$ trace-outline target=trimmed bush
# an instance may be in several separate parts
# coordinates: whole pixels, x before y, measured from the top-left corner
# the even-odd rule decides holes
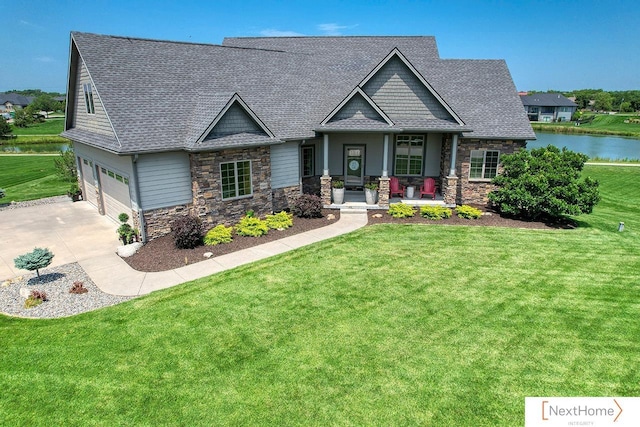
[[[204,244],[208,246],[214,246],[223,243],[229,243],[232,241],[232,237],[233,227],[227,227],[221,223],[215,227],[207,232],[204,238]]]
[[[258,218],[252,217],[243,217],[240,221],[236,226],[236,233],[241,236],[245,236],[258,237],[267,234],[269,229],[265,221]]]
[[[414,217],[416,210],[411,206],[401,202],[397,203],[390,204],[389,208],[387,212],[390,215],[395,218],[401,218]]]
[[[72,286],[69,290],[69,293],[76,294],[80,294],[87,293],[88,289],[85,287],[83,283],[79,281],[75,281]]]
[[[293,226],[293,221],[292,219],[293,215],[283,211],[276,214],[270,215],[266,215],[265,221],[269,229],[286,229]]]
[[[39,269],[47,267],[51,262],[54,255],[48,248],[34,248],[33,252],[16,257],[14,260],[15,268],[24,269],[31,271],[35,270],[37,274],[38,279],[40,279]]]
[[[297,217],[302,218],[322,218],[322,205],[321,198],[315,195],[307,194],[302,194],[296,198],[290,211]]]
[[[420,214],[422,217],[434,220],[441,220],[445,218],[450,218],[452,215],[452,210],[443,206],[423,206],[420,210]]]
[[[464,205],[456,207],[456,212],[457,216],[462,218],[469,219],[477,219],[481,217],[482,213],[482,211],[476,208],[472,207],[468,205]]]
[[[192,249],[202,244],[203,227],[200,219],[193,216],[185,216],[175,220],[170,227],[173,234],[175,246],[181,249]]]

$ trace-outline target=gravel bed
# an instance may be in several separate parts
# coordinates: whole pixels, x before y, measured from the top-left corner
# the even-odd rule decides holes
[[[4,200],[0,199],[0,211],[5,210],[11,209],[15,209],[25,207],[37,206],[63,202],[70,201],[69,197],[65,195],[57,196],[28,201],[18,202],[9,202],[3,204]]]
[[[8,315],[31,318],[57,318],[70,316],[127,301],[134,297],[116,296],[104,293],[94,284],[81,266],[77,262],[41,270],[41,278],[39,282],[35,272],[23,276],[0,284],[0,312]],[[20,288],[44,291],[48,300],[33,308],[24,308],[25,298],[20,295]],[[73,294],[68,291],[76,281],[81,281],[88,292],[83,294]]]

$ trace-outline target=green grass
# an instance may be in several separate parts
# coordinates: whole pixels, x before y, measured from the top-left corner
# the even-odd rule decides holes
[[[12,125],[13,134],[18,136],[23,135],[58,135],[63,132],[64,128],[64,118],[54,118],[52,119],[48,119],[42,123],[37,123],[29,126],[25,128],[16,127]]]
[[[0,157],[0,187],[5,190],[6,196],[0,199],[0,203],[7,203],[13,201],[24,201],[66,194],[71,184],[57,175],[54,163],[55,156],[25,155],[9,155]]]
[[[640,137],[640,123],[623,123],[627,120],[638,120],[640,117],[638,114],[617,114],[613,115],[603,114],[597,114],[592,123],[584,123],[579,126],[575,126],[573,122],[545,123],[540,122],[532,123],[533,129],[537,131],[567,133],[581,133],[590,134],[613,135],[636,137]]]
[[[0,417],[6,425],[408,425],[523,425],[525,396],[636,396],[640,394],[640,245],[639,194],[634,189],[640,175],[639,167],[587,167],[585,172],[601,180],[604,199],[592,215],[578,217],[582,227],[574,230],[536,230],[441,226],[377,226],[167,290],[120,305],[70,318],[45,321],[0,317],[0,388],[3,392]],[[615,232],[619,220],[626,220],[626,232]]]

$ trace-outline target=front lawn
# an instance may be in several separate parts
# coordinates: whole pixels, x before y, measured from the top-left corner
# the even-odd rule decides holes
[[[66,194],[72,184],[57,175],[54,163],[55,156],[31,155],[6,155],[0,157],[0,187],[6,191],[6,196],[0,200],[0,204],[16,201],[30,200]]]
[[[12,131],[14,135],[58,135],[63,132],[64,128],[64,118],[53,118],[47,119],[41,123],[36,123],[32,124],[25,128],[17,127],[12,125]]]
[[[640,248],[638,210],[640,194],[632,190],[640,175],[640,167],[612,168],[588,167],[586,171],[603,181],[604,200],[592,215],[580,217],[581,227],[575,230],[532,230],[485,227],[380,225],[170,289],[117,306],[65,319],[40,321],[0,317],[0,387],[3,391],[0,419],[8,425],[416,425],[523,425],[525,396],[640,396]],[[628,226],[623,234],[616,231],[620,219]]]

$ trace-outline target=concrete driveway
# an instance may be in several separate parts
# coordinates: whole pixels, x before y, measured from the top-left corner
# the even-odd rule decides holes
[[[54,254],[51,266],[55,266],[92,259],[98,260],[103,257],[111,258],[119,244],[116,232],[118,224],[105,216],[101,216],[88,202],[78,202],[65,201],[56,203],[15,209],[7,209],[0,211],[0,281],[28,273],[26,270],[17,269],[14,264],[14,257],[30,252],[36,247],[49,248]]]

